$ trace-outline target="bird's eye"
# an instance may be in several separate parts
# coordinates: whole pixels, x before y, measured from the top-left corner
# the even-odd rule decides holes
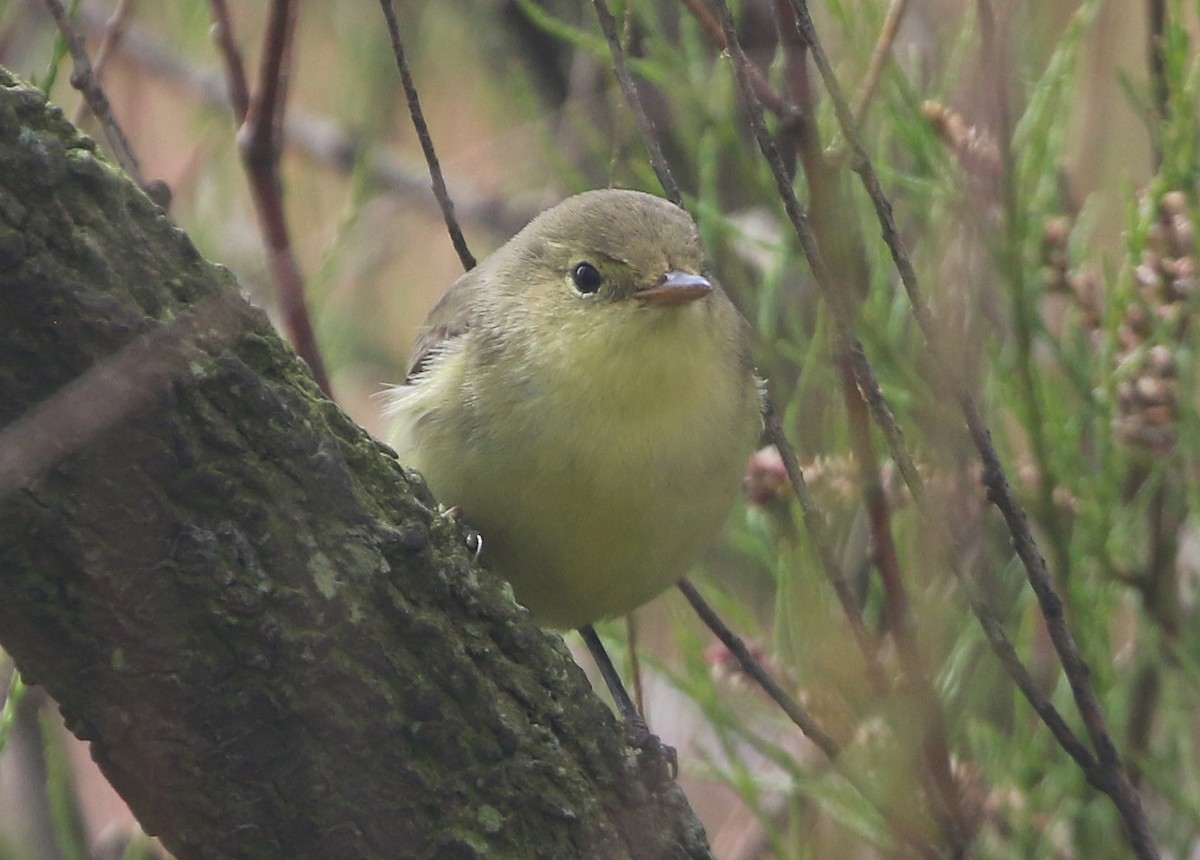
[[[583,262],[576,265],[572,271],[573,282],[580,293],[589,294],[596,292],[604,281],[598,270],[591,263]]]

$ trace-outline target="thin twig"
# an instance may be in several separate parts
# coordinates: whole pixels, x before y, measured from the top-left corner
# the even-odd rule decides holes
[[[892,48],[908,4],[908,0],[892,0],[874,48],[868,70],[860,86],[856,105],[854,111],[856,126],[860,126],[864,122],[871,103],[876,92],[884,70],[891,58]]]
[[[986,427],[971,398],[963,394],[959,404],[967,418],[968,429],[984,463],[984,481],[989,499],[1000,511],[1012,538],[1013,545],[1025,569],[1078,708],[1099,759],[1099,770],[1089,782],[1112,798],[1126,826],[1131,846],[1140,860],[1156,860],[1159,856],[1140,799],[1129,778],[1108,728],[1107,721],[1090,676],[1090,670],[1066,622],[1061,599],[1054,588],[1023,511],[1005,474]]]
[[[599,22],[608,43],[613,61],[613,68],[623,93],[637,123],[644,142],[648,149],[652,166],[668,199],[677,206],[683,207],[682,194],[672,175],[668,164],[659,145],[653,125],[644,108],[628,67],[618,33],[616,22],[604,0],[593,0]]]
[[[232,22],[229,15],[225,0],[209,0],[214,26],[213,35],[223,59],[226,76],[226,93],[236,121],[240,125],[244,122],[249,108],[250,99],[242,55],[233,34]]]
[[[1057,742],[1080,767],[1088,781],[1095,787],[1100,788],[1098,763],[1094,755],[1076,736],[1060,713],[1038,686],[1017,653],[1002,625],[994,616],[956,565],[955,570],[957,580],[967,597],[970,605],[994,652],[1028,702],[1054,736]]]
[[[751,66],[748,72],[752,86],[759,99],[766,108],[786,123],[797,121],[799,113],[797,107],[776,91],[757,67]],[[724,32],[704,0],[680,0],[704,30],[706,36],[718,51],[724,52],[727,48]]]
[[[296,106],[290,106],[285,118],[283,146],[343,175],[358,171],[370,189],[435,208],[439,205],[432,193],[424,163],[415,164],[395,150],[369,147],[332,118],[311,114]],[[239,112],[231,98],[229,74],[233,70],[220,25],[213,25],[223,60],[223,71],[215,72],[183,62],[176,51],[135,24],[127,27],[117,56],[133,65],[138,73],[152,74],[177,87],[206,106],[244,116],[245,106]],[[539,210],[499,195],[488,194],[461,182],[448,185],[457,212],[463,219],[482,226],[507,239],[536,215]],[[76,20],[86,33],[103,33],[105,18],[84,7]],[[241,54],[230,35],[230,45],[240,74]]]
[[[739,662],[742,668],[776,703],[780,708],[825,755],[830,761],[834,761],[842,754],[839,744],[819,726],[809,713],[765,670],[742,639],[727,626],[688,580],[684,579],[676,584],[701,619]]]
[[[137,0],[120,0],[106,24],[101,42],[97,50],[93,66],[97,81],[101,80],[108,62],[120,42],[125,30],[125,26]],[[73,125],[81,126],[91,111],[86,100],[78,105],[72,119]]]
[[[1139,796],[1134,789],[1114,743],[1088,667],[1067,624],[1061,600],[1052,583],[1023,510],[1012,489],[978,408],[966,387],[946,362],[936,360],[934,366],[954,393],[984,467],[984,481],[990,501],[1000,510],[1038,602],[1079,710],[1100,762],[1099,787],[1111,797],[1126,825],[1130,843],[1139,859],[1159,857]],[[854,165],[872,201],[884,235],[928,349],[937,360],[941,358],[940,341],[933,317],[922,296],[915,270],[897,232],[892,211],[860,137],[849,106],[820,43],[805,0],[790,0],[796,13],[796,26],[809,47],[832,101],[839,124],[853,155]]]
[[[0,429],[0,500],[37,483],[64,460],[94,444],[97,436],[109,432],[162,395],[194,366],[198,349],[222,350],[227,342],[244,332],[251,310],[235,291],[222,291],[161,326],[153,327],[108,357],[98,360],[39,404]]]
[[[122,169],[141,187],[146,187],[136,155],[114,116],[111,105],[106,96],[89,59],[83,40],[73,27],[64,7],[60,0],[43,0],[67,45],[73,61],[73,71],[70,79],[72,86],[79,90],[102,129],[110,148]]]
[[[924,857],[938,857],[939,853],[914,831],[914,822],[902,820],[894,811],[887,799],[876,791],[874,785],[847,768],[841,760],[841,748],[833,738],[824,732],[807,711],[794,700],[762,666],[742,639],[728,627],[709,605],[690,581],[682,579],[676,585],[701,619],[738,661],[743,671],[755,681],[802,731],[827,757],[836,771],[878,810],[901,841]]]
[[[401,78],[411,119],[427,163],[434,194],[441,208],[445,223],[455,250],[464,269],[468,271],[475,267],[476,261],[470,251],[454,213],[454,205],[448,193],[429,129],[420,106],[419,96],[406,59],[398,23],[391,0],[380,0],[382,10],[386,20],[396,62]]]
[[[240,55],[233,40],[232,26],[223,0],[209,0],[219,46],[225,64],[230,102],[241,121],[237,142],[266,246],[267,263],[275,289],[284,328],[296,352],[308,365],[318,385],[327,396],[332,397],[332,389],[308,311],[303,276],[295,257],[283,202],[283,188],[279,168],[282,146],[281,128],[286,105],[286,80],[289,75],[291,54],[289,45],[293,41],[297,12],[296,0],[273,0],[268,15],[256,92],[249,98],[245,93],[246,79]]]
[[[764,400],[764,427],[766,440],[775,446],[779,453],[791,486],[799,504],[806,529],[816,548],[824,572],[832,587],[847,618],[853,635],[865,659],[869,677],[875,690],[882,693],[888,686],[885,674],[878,657],[878,644],[866,629],[857,600],[837,558],[827,522],[810,493],[796,454],[783,429],[781,420],[769,395]]]

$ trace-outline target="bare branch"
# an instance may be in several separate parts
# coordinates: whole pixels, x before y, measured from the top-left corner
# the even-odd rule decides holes
[[[454,213],[454,205],[448,193],[429,129],[424,117],[417,90],[406,60],[398,22],[391,0],[380,0],[382,10],[386,20],[398,69],[400,73],[410,115],[427,163],[434,194],[442,211],[443,217],[453,245],[464,269],[468,271],[475,267],[476,261],[470,251]]]
[[[259,70],[258,90],[248,99],[245,92],[246,79],[226,8],[222,0],[210,0],[222,57],[225,62],[230,101],[236,115],[242,122],[237,141],[266,247],[267,263],[275,289],[285,331],[296,352],[308,363],[323,392],[332,397],[332,390],[307,307],[303,277],[295,257],[283,202],[283,189],[279,171],[287,87],[297,9],[294,0],[272,0]]]
[[[637,123],[644,142],[648,149],[652,166],[667,198],[677,206],[683,208],[682,194],[672,174],[658,142],[654,127],[645,110],[629,69],[617,30],[616,22],[604,0],[593,0],[599,22],[608,43],[613,62],[613,68],[623,93]]]
[[[45,5],[54,19],[72,57],[74,69],[70,78],[72,86],[78,89],[100,124],[110,147],[120,166],[139,186],[146,187],[137,158],[127,138],[119,125],[88,56],[83,40],[73,27],[61,0],[44,0]]]
[[[233,109],[234,115],[239,125],[244,122],[250,105],[250,98],[241,51],[234,37],[231,18],[224,0],[209,0],[214,24],[214,36],[219,50],[223,58],[226,75],[228,99]]]
[[[108,62],[123,37],[126,25],[137,0],[120,0],[105,26],[103,36],[96,55],[94,70],[97,80],[101,80]],[[82,124],[90,111],[86,100],[78,105],[72,121],[76,125]]]
[[[365,180],[372,189],[432,208],[439,206],[430,188],[426,167],[411,162],[393,149],[378,152],[366,147],[334,119],[306,112],[300,107],[290,107],[284,119],[283,144],[322,166],[346,175],[355,169],[364,171]],[[133,24],[125,30],[117,56],[133,65],[139,73],[152,74],[175,86],[204,105],[224,111],[239,112],[231,100],[228,80],[229,60],[224,63],[225,75],[184,63],[176,51]],[[497,195],[488,194],[461,182],[450,182],[449,191],[462,218],[485,227],[504,237],[511,236],[537,214],[536,209]],[[85,5],[79,14],[79,23],[87,32],[103,32],[104,18]],[[240,53],[231,39],[230,45],[240,61]]]

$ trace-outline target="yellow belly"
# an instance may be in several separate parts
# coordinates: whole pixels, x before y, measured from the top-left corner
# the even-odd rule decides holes
[[[517,599],[529,608],[538,624],[569,629],[631,611],[682,577],[719,532],[738,493],[746,461],[759,433],[757,392],[750,373],[718,342],[707,350],[685,329],[678,338],[660,338],[655,351],[625,365],[608,350],[591,365],[593,375],[565,384],[562,366],[524,367],[519,384],[473,365],[467,349],[449,356],[392,410],[402,419],[397,444],[402,461],[420,470],[441,503],[462,506],[465,520],[483,536],[483,561],[512,584]],[[588,368],[591,356],[581,355],[577,343],[570,357],[574,367]]]

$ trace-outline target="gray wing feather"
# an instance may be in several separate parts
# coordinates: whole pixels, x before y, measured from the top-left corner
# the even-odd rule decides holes
[[[477,269],[465,274],[454,283],[428,315],[425,325],[416,338],[411,356],[406,382],[411,382],[414,377],[426,369],[435,356],[456,339],[466,334],[474,324],[476,297],[481,288]]]

